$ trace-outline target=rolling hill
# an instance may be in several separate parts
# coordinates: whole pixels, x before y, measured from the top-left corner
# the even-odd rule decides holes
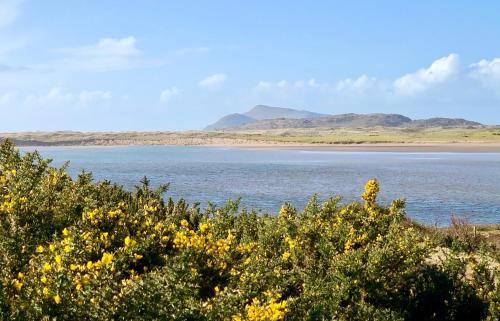
[[[286,119],[297,119],[323,117],[328,115],[302,110],[297,110],[289,108],[275,107],[261,105],[257,105],[247,112],[242,114],[238,113],[230,114],[223,117],[213,124],[208,126],[203,130],[216,130],[230,128],[234,128],[257,122],[261,120],[285,118]]]
[[[261,130],[295,128],[328,128],[351,127],[355,128],[384,127],[401,127],[416,128],[439,127],[457,128],[464,127],[479,127],[483,125],[477,122],[456,118],[434,118],[415,120],[399,114],[386,114],[382,113],[362,114],[356,114],[352,113],[336,115],[328,115],[311,112],[303,110],[297,110],[286,108],[257,105],[248,112],[241,114],[231,114],[223,117],[213,124],[206,127],[205,130],[209,131],[224,130]]]

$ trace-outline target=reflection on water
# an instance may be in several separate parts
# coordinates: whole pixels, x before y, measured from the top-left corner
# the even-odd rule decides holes
[[[69,173],[74,175],[83,169],[93,172],[95,179],[107,179],[132,188],[145,175],[156,185],[167,182],[171,184],[168,194],[176,198],[182,197],[191,202],[198,201],[203,204],[210,200],[219,205],[228,199],[241,197],[243,206],[253,207],[276,213],[282,201],[289,201],[299,208],[303,207],[314,192],[322,199],[334,195],[343,195],[345,201],[359,199],[365,181],[375,176],[381,183],[380,201],[387,202],[395,198],[406,197],[408,214],[419,221],[431,224],[447,224],[452,213],[468,217],[472,223],[500,223],[500,153],[392,153],[241,149],[201,147],[140,146],[142,147],[38,148],[43,156],[54,159],[54,164],[59,165],[70,159]]]

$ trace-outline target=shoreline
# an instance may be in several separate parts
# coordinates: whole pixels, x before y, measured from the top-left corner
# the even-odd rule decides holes
[[[150,146],[166,146],[207,147],[237,149],[290,150],[348,152],[393,152],[438,153],[500,153],[500,144],[494,143],[389,143],[371,143],[349,144],[320,144],[268,142],[256,142],[248,143],[244,142],[228,143],[184,143],[180,142],[172,143],[143,143],[79,144],[59,142],[53,142],[30,144],[27,142],[17,141],[16,146],[24,148],[107,148],[127,147]]]

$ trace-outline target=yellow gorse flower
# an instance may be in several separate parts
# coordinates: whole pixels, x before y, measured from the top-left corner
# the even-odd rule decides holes
[[[136,243],[136,241],[131,238],[129,237],[131,236],[127,236],[124,240],[124,244],[126,248],[127,247],[134,246]]]
[[[101,261],[102,264],[108,264],[112,262],[113,258],[113,254],[105,252],[102,256]]]
[[[23,285],[24,284],[20,281],[16,279],[14,280],[13,281],[13,286],[16,290],[17,291],[19,292],[21,289]]]
[[[375,179],[370,179],[365,185],[365,190],[361,197],[365,202],[364,207],[367,208],[372,208],[375,204],[378,192],[379,192],[379,185],[377,180]]]
[[[44,263],[43,268],[44,271],[47,272],[51,270],[51,265],[48,263]]]
[[[283,320],[286,314],[287,310],[287,302],[286,300],[279,302],[276,301],[276,299],[272,298],[267,302],[261,304],[260,299],[254,298],[251,304],[248,304],[245,309],[247,317],[246,320],[253,321],[276,321]],[[244,320],[241,316],[237,315],[233,317],[233,321]]]

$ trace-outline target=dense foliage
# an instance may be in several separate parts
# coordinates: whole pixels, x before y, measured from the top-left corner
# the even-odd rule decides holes
[[[277,215],[264,215],[239,209],[236,201],[220,207],[210,205],[205,209],[163,197],[166,188],[151,189],[146,179],[131,193],[109,182],[93,182],[90,173],[83,173],[73,180],[63,169],[54,168],[36,152],[21,155],[10,142],[0,145],[0,320],[339,320],[497,320],[500,315],[500,290],[497,285],[496,262],[486,255],[441,249],[441,255],[436,255],[436,241],[425,230],[406,219],[403,200],[396,200],[387,208],[376,203],[379,187],[376,180],[369,180],[362,195],[363,202],[342,205],[339,198],[330,198],[320,205],[314,196],[304,210],[298,213],[290,204],[284,204]]]

